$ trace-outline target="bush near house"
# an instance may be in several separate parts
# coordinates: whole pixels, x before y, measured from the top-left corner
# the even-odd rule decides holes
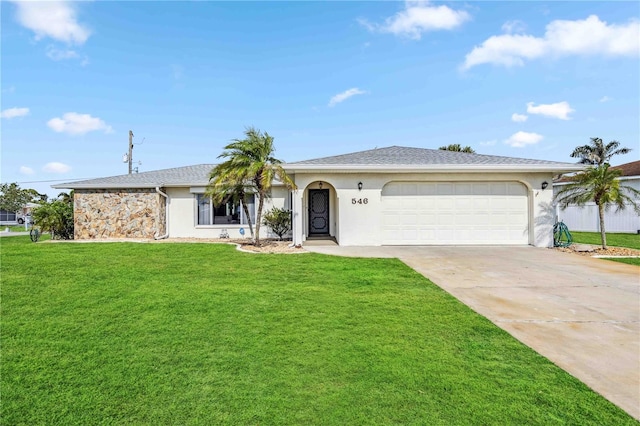
[[[43,232],[50,232],[53,239],[62,239],[66,240],[73,239],[74,233],[73,206],[73,202],[71,197],[71,201],[63,199],[58,199],[51,202],[47,202],[38,207],[33,210],[32,215],[34,223]]]
[[[284,208],[279,208],[275,207],[264,214],[263,219],[263,224],[271,228],[272,232],[278,236],[281,241],[286,234],[291,230],[291,212]]]

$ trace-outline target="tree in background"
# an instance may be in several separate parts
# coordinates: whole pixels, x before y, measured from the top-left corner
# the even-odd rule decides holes
[[[225,147],[223,153],[217,158],[223,158],[227,160],[212,169],[210,177],[214,182],[218,181],[220,189],[231,188],[244,184],[248,190],[255,193],[258,197],[258,208],[256,213],[255,236],[254,245],[260,246],[260,227],[264,202],[271,194],[273,182],[276,178],[289,189],[296,189],[295,184],[282,167],[282,162],[273,156],[275,151],[273,137],[254,128],[246,128],[244,139],[235,139]],[[210,189],[215,192],[216,188],[215,183]]]
[[[439,147],[439,150],[454,151],[454,152],[475,153],[475,149],[474,151],[470,146],[463,147],[459,144],[450,144],[446,146]]]
[[[563,187],[555,196],[555,200],[563,210],[571,203],[582,207],[588,202],[594,202],[598,208],[602,248],[607,249],[605,225],[605,212],[609,210],[611,206],[616,206],[616,211],[624,210],[627,206],[632,206],[636,212],[640,215],[640,206],[635,200],[640,198],[640,192],[632,187],[621,184],[619,178],[622,172],[615,169],[611,169],[608,160],[615,155],[628,153],[631,149],[625,148],[619,148],[619,142],[615,141],[611,142],[605,146],[600,138],[591,138],[591,144],[577,147],[570,156],[582,158],[581,162],[591,165],[586,170],[569,177],[570,183]]]
[[[53,239],[73,239],[74,232],[73,211],[73,191],[70,193],[60,193],[57,199],[43,203],[38,207],[33,209],[32,216],[35,224],[44,232],[50,232]]]
[[[282,240],[284,235],[288,233],[291,229],[291,212],[284,208],[280,208],[274,207],[264,215],[263,224],[270,227],[273,232]]]
[[[623,155],[628,153],[632,150],[628,148],[620,148],[620,142],[614,140],[605,145],[602,139],[597,137],[595,138],[590,138],[590,143],[585,145],[576,147],[570,156],[573,158],[580,158],[579,163],[584,164],[601,166],[608,162],[610,158],[616,155]]]
[[[40,195],[34,190],[21,189],[17,183],[4,183],[0,185],[0,209],[9,212],[18,212],[28,203],[33,201],[34,197],[33,193]]]

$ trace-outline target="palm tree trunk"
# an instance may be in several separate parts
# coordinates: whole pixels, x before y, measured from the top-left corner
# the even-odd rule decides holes
[[[600,223],[600,228],[602,247],[603,249],[607,249],[606,235],[605,228],[604,216],[605,212],[604,204],[598,204],[599,219]]]
[[[248,224],[250,231],[251,239],[255,238],[254,237],[254,233],[250,215],[249,212],[246,202],[243,199],[241,205],[242,203],[243,210],[247,219]]]
[[[261,217],[263,208],[263,204],[265,196],[262,195],[264,194],[258,194],[259,196],[258,209],[256,217],[256,223],[255,244],[256,246],[260,246],[259,232],[260,230]]]

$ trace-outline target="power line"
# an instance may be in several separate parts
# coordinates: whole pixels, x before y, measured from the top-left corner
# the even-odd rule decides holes
[[[21,184],[44,183],[55,182],[69,182],[78,180],[82,180],[95,179],[94,177],[91,177],[87,178],[74,178],[68,179],[70,178],[64,179],[48,180],[30,181],[26,181],[16,182],[14,183]]]

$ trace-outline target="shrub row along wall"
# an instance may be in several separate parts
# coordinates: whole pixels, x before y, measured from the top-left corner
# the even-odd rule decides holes
[[[156,233],[162,234],[166,233],[165,214],[166,209],[164,197],[160,196],[154,189],[124,189],[120,190],[74,190],[74,239],[130,238],[153,238]]]

